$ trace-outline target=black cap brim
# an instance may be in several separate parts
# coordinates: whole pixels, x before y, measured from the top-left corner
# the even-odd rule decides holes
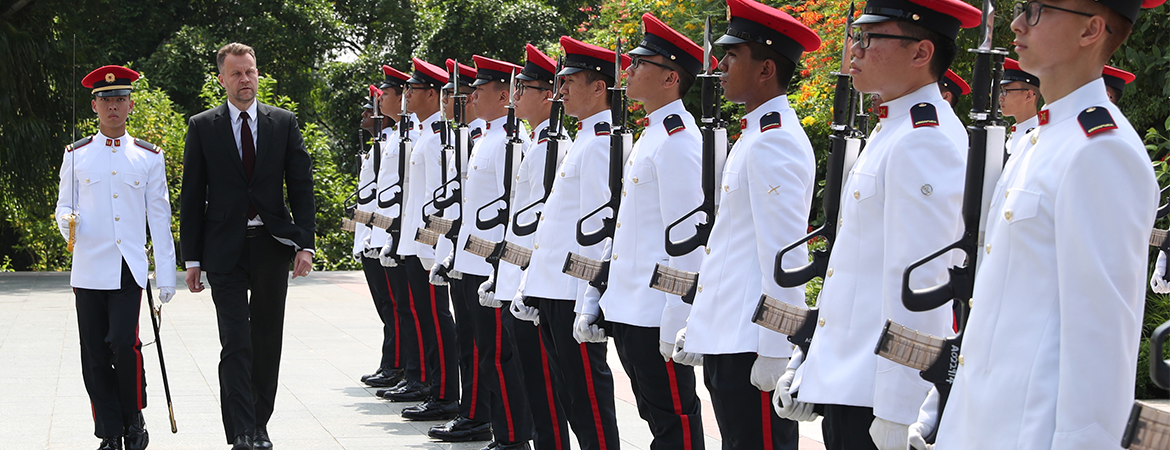
[[[586,69],[574,67],[564,67],[561,71],[557,73],[557,76],[565,76],[584,71]]]
[[[109,97],[128,96],[132,93],[132,89],[115,89],[111,90],[101,91],[93,94],[96,97]]]

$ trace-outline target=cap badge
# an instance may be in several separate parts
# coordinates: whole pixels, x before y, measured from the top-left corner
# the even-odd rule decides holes
[[[115,81],[116,79],[115,75],[111,72],[105,75],[105,81],[111,83]]]

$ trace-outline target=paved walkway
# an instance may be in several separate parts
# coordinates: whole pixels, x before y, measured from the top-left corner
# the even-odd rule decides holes
[[[280,383],[275,413],[268,430],[280,450],[369,449],[478,449],[486,443],[450,444],[433,442],[424,433],[435,422],[407,422],[397,414],[405,405],[380,400],[357,379],[375,367],[382,330],[360,272],[326,272],[290,282]],[[67,273],[1,273],[0,278],[0,441],[6,449],[83,449],[96,447],[91,413],[81,377],[77,323]],[[163,308],[162,336],[179,433],[169,434],[166,404],[154,346],[144,347],[150,405],[145,411],[153,449],[227,449],[219,413],[217,369],[219,347],[214,308],[209,291],[194,295],[181,288],[175,299]],[[628,381],[612,348],[609,354],[616,382],[617,412],[624,449],[648,449],[651,436],[645,423],[638,416]],[[700,384],[707,449],[720,449],[720,438],[706,390]],[[801,449],[823,450],[818,423],[802,424]],[[154,339],[145,306],[141,320],[141,338],[145,343]]]

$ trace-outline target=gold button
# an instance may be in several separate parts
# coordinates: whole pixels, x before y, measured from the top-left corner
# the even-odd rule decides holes
[[[626,189],[625,191],[623,188],[622,195],[623,197],[627,195]]]
[[[964,357],[961,353],[958,357],[958,362],[960,365],[964,365]]]
[[[545,216],[542,215],[539,219],[540,221],[544,221],[545,220]]]
[[[115,219],[115,221],[120,221],[120,217],[118,216],[116,216]]]
[[[534,246],[534,250],[539,248],[539,244],[535,244]]]
[[[111,171],[113,172],[110,174],[115,175],[117,174],[116,169],[115,171]]]
[[[516,178],[518,180],[521,178],[519,177],[521,176],[517,175]]]
[[[724,185],[724,187],[723,187],[725,191],[725,192],[729,192],[729,187],[728,185]]]
[[[140,184],[139,181],[135,181],[134,183],[136,186]]]
[[[988,253],[989,254],[991,250],[991,244],[987,244],[985,248],[986,253]]]
[[[704,290],[703,289],[702,285],[698,285],[697,288],[697,292],[701,292],[700,293]]]
[[[615,254],[612,256],[612,260],[616,260],[618,259],[618,255],[616,254]]]
[[[860,194],[859,190],[855,190],[853,194],[853,196],[855,199],[859,199],[860,198]]]
[[[616,227],[619,228],[621,227],[621,224],[619,220],[617,223],[616,221]]]
[[[554,191],[555,193],[555,188],[550,188],[550,193],[551,195]]]
[[[118,194],[116,193],[114,193],[113,196],[113,198],[118,198]]]
[[[1038,140],[1038,136],[1037,134],[1033,134],[1030,139],[1030,142],[1034,145],[1036,144]]]
[[[705,247],[705,253],[709,255],[711,251],[710,248],[711,247]]]
[[[87,183],[89,183],[90,179],[88,178],[86,178],[85,181]]]
[[[112,153],[117,153],[117,151],[118,150],[114,149],[113,148]]]
[[[565,172],[561,172],[561,177],[565,177],[566,176]]]
[[[1009,210],[1005,210],[1004,216],[1006,220],[1010,221],[1012,218],[1012,213],[1010,209]]]
[[[633,164],[632,160],[627,163],[632,166]]]
[[[478,168],[478,166],[476,165],[472,167],[474,168],[473,169],[477,170]]]
[[[637,177],[633,177],[632,180],[634,183],[638,183],[638,179]]]
[[[973,299],[969,299],[968,304],[969,308],[973,308]]]
[[[117,244],[119,244],[122,242],[120,241],[122,240],[118,239],[116,241]]]
[[[831,277],[832,276],[834,272],[833,268],[828,268],[826,272],[826,276],[829,277]]]
[[[1010,191],[1006,191],[1008,192],[1005,192],[1005,199],[1009,197]]]
[[[825,319],[822,318],[818,320],[818,324],[820,327],[824,327],[826,322],[825,323]]]

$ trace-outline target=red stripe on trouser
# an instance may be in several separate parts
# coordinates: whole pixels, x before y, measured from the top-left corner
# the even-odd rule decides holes
[[[439,323],[436,300],[435,287],[428,283],[430,294],[430,302],[432,315],[436,337],[438,356],[440,380],[440,391],[439,395],[440,399],[446,399],[446,385],[447,371],[445,365],[444,350],[444,346]]]
[[[503,329],[501,315],[502,309],[497,308],[493,308],[493,313],[495,317],[495,358],[496,377],[500,390],[500,396],[503,404],[508,431],[508,442],[516,442],[515,432],[506,385],[502,372],[502,333]]]
[[[385,268],[383,268],[384,277],[386,282],[388,296],[391,301],[391,305],[394,312],[393,316],[394,318],[394,364],[395,368],[402,367],[400,360],[401,353],[399,350],[400,342],[398,338],[400,332],[399,321],[396,312],[396,301],[394,297],[389,278]]]
[[[592,376],[592,371],[586,344],[582,342],[579,346],[582,359],[591,408],[592,408],[595,426],[599,444],[601,450],[605,450],[607,447],[601,419]]]
[[[479,365],[478,346],[473,344],[472,384],[472,393],[468,420],[469,419],[476,419],[476,409],[478,393],[479,369]]]
[[[557,414],[550,372],[550,367],[548,361],[547,352],[544,345],[542,332],[537,334],[540,347],[541,360],[544,382],[549,413],[553,427],[553,432],[557,450],[563,450],[562,446],[561,431],[559,427],[559,419]]]
[[[137,408],[140,410],[144,408],[143,399],[144,386],[142,385],[144,378],[143,357],[141,353],[141,342],[139,336],[139,325],[136,324],[135,329],[135,343],[134,350],[136,358],[136,390]],[[141,302],[142,290],[140,289],[139,309],[141,306]]]
[[[425,359],[424,341],[422,335],[420,321],[415,306],[413,294],[413,289],[408,282],[408,288],[409,306],[414,324],[418,344],[419,356],[419,364],[421,373],[421,377],[420,381],[424,383],[427,381],[427,369]]]
[[[684,449],[692,449],[691,429],[689,422],[689,417],[683,413],[675,369],[673,361],[666,361],[665,365],[668,376],[674,410],[674,413],[680,417],[683,434]]]
[[[764,449],[767,450],[772,450],[773,446],[771,417],[772,411],[770,400],[767,392],[761,392],[762,429]]]

